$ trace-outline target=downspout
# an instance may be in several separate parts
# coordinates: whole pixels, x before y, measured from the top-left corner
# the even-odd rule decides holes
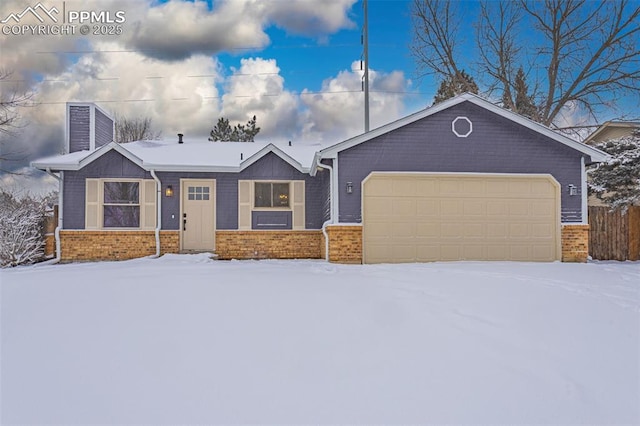
[[[155,237],[156,251],[155,255],[149,256],[152,258],[156,258],[160,257],[161,248],[160,243],[160,233],[162,214],[162,191],[161,182],[157,176],[155,170],[151,169],[150,173],[156,183],[157,203],[156,207],[157,211],[157,215],[155,233]]]
[[[50,167],[45,170],[47,174],[55,178],[59,182],[58,207],[58,223],[54,231],[54,236],[56,244],[56,257],[46,264],[52,264],[60,262],[61,258],[61,250],[60,231],[63,225],[63,186],[62,171],[60,171],[60,176],[56,175],[52,173]]]
[[[322,232],[324,236],[325,240],[325,259],[328,263],[329,259],[329,241],[328,234],[326,230],[327,225],[334,223],[333,220],[334,189],[333,180],[333,170],[332,166],[326,165],[318,161],[317,167],[324,169],[329,170],[330,174],[329,177],[329,181],[330,189],[329,187],[330,196],[330,200],[329,219],[323,223],[322,228]]]

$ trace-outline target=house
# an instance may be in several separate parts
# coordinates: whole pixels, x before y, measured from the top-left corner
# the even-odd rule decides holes
[[[604,141],[610,140],[632,135],[634,131],[640,130],[640,122],[634,121],[607,121],[601,125],[582,142],[589,145],[594,145]]]
[[[560,135],[547,128],[471,94],[464,94],[356,137],[325,147],[299,144],[219,143],[182,139],[113,144],[113,124],[106,113],[91,103],[68,103],[66,154],[35,161],[31,164],[60,178],[60,220],[57,231],[58,254],[63,261],[129,258],[180,251],[213,251],[221,258],[327,258],[332,262],[363,263],[463,260],[586,261],[588,250],[587,198],[585,165],[607,159],[603,152]]]
[[[582,142],[588,145],[593,146],[609,140],[622,138],[627,136],[631,136],[634,132],[640,130],[640,122],[636,121],[607,121],[600,126]],[[589,195],[588,200],[588,205],[598,207],[606,207],[609,205],[594,195]]]

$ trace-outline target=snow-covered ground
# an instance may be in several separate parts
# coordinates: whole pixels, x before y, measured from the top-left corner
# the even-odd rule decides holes
[[[27,267],[1,271],[1,424],[30,423],[88,424],[331,423],[639,424],[640,414],[640,262],[573,264],[551,263],[450,263],[356,266],[328,264],[322,261],[210,261],[205,255],[170,255],[154,260]]]

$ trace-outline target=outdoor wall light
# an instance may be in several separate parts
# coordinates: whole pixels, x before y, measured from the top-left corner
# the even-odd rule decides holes
[[[572,184],[569,184],[568,187],[568,191],[570,196],[574,196],[578,195],[578,191],[576,186]]]
[[[346,191],[348,194],[352,194],[353,192],[353,182],[347,182],[346,185]]]
[[[172,185],[168,185],[165,190],[165,196],[168,197],[172,197],[174,193],[173,190]]]

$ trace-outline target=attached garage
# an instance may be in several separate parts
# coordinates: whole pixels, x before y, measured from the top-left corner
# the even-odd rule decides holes
[[[389,263],[467,260],[553,261],[561,259],[561,222],[560,185],[550,174],[496,174],[474,173],[373,172],[362,182],[363,263]]]

